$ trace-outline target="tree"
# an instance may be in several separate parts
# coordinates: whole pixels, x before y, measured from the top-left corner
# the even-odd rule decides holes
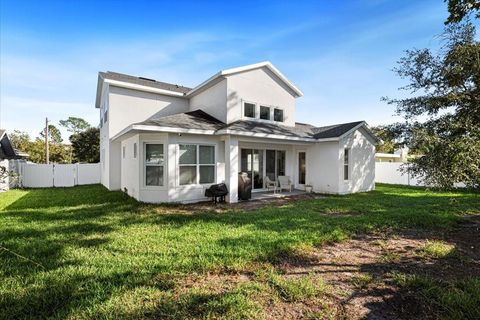
[[[78,162],[96,163],[100,161],[100,130],[97,128],[90,128],[82,132],[74,134],[70,137],[71,144],[72,144],[74,160]]]
[[[449,16],[444,24],[458,23],[460,22],[471,13],[475,11],[476,13],[475,17],[478,18],[480,17],[480,1],[476,0],[448,0],[448,6]]]
[[[53,124],[49,124],[48,127],[48,134],[49,142],[59,144],[63,142],[63,139],[62,139],[60,130],[54,125]],[[45,130],[43,130],[39,133],[42,139],[46,138],[45,137]]]
[[[30,138],[29,134],[25,132],[16,130],[8,136],[11,140],[13,147],[29,154],[28,160],[37,163],[45,163],[45,143],[43,137],[37,137],[33,142]],[[50,151],[49,149],[50,158],[51,162],[58,163],[71,163],[71,147],[67,145],[59,143],[49,143]]]
[[[442,48],[435,54],[428,49],[417,49],[407,51],[394,70],[400,77],[409,80],[409,84],[401,89],[410,91],[412,96],[404,99],[396,99],[382,98],[387,102],[396,106],[397,113],[405,117],[405,123],[398,125],[402,132],[404,141],[412,149],[424,151],[422,156],[412,160],[413,164],[407,170],[417,177],[423,177],[426,183],[445,188],[452,187],[454,183],[464,182],[467,186],[480,188],[480,117],[480,43],[475,40],[475,27],[469,22],[462,24],[451,24],[444,30]]]
[[[61,120],[60,119],[59,124],[67,129],[67,131],[71,132],[74,134],[79,133],[91,127],[91,126],[88,122],[81,118],[75,117],[70,117],[66,120]]]
[[[395,140],[397,139],[398,133],[394,129],[394,127],[387,125],[381,125],[383,126],[370,127],[371,131],[379,138],[383,141],[383,144],[377,146],[376,152],[380,152],[389,153],[393,153],[398,146]]]
[[[18,130],[14,130],[13,132],[9,134],[9,138],[14,148],[21,151],[28,153],[27,149],[28,151],[31,142],[31,138],[27,132]]]

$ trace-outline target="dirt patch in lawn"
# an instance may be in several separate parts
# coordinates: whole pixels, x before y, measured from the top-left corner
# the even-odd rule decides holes
[[[399,232],[387,231],[383,233],[358,236],[344,242],[324,246],[317,248],[304,248],[280,255],[270,263],[258,263],[244,270],[233,272],[225,271],[168,279],[173,285],[167,290],[172,290],[176,303],[191,292],[201,292],[220,301],[226,301],[235,297],[235,301],[251,301],[245,305],[255,311],[253,318],[282,319],[434,319],[439,317],[438,310],[421,300],[417,293],[398,286],[395,280],[397,274],[418,275],[440,280],[456,280],[471,277],[480,277],[480,216],[465,217],[453,230],[445,232],[406,230]]]
[[[266,207],[280,207],[293,204],[292,202],[303,200],[324,198],[326,196],[313,193],[306,193],[304,194],[290,195],[286,194],[283,197],[254,200],[242,201],[233,204],[225,203],[218,203],[216,204],[211,201],[188,204],[176,204],[154,205],[145,205],[149,210],[153,210],[162,214],[194,214],[200,212],[208,212],[223,213],[238,210],[251,211]]]
[[[405,230],[397,233],[389,232],[379,234],[359,236],[347,241],[318,248],[301,257],[297,254],[286,257],[276,265],[286,276],[296,276],[311,274],[322,278],[335,289],[333,293],[337,304],[342,307],[341,316],[350,319],[411,319],[438,318],[438,313],[419,299],[415,293],[399,288],[394,281],[396,275],[401,274],[427,276],[432,279],[441,281],[456,280],[472,277],[480,277],[480,215],[464,218],[457,227],[447,232],[430,232],[414,230]]]

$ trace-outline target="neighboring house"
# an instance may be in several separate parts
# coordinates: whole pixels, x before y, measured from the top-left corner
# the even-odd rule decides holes
[[[6,132],[4,129],[0,129],[0,190],[5,190],[9,189],[10,185],[10,181],[8,173],[12,170],[15,164],[10,165],[10,160],[18,159],[22,159],[28,157],[28,155],[15,149],[12,144]]]
[[[122,190],[138,200],[148,202],[189,202],[205,200],[204,190],[214,183],[226,182],[230,192],[227,201],[238,202],[238,172],[248,172],[252,179],[253,191],[263,190],[265,177],[276,180],[278,176],[289,176],[296,189],[304,189],[306,184],[312,185],[315,192],[335,194],[345,194],[374,189],[375,162],[375,146],[379,141],[363,121],[321,127],[295,122],[295,99],[302,96],[302,92],[268,61],[256,64],[221,71],[192,89],[182,86],[111,72],[99,72],[95,107],[100,109],[101,135],[100,147],[102,172],[101,181],[110,190]]]
[[[376,162],[391,162],[389,163],[396,162],[407,162],[409,154],[408,155],[409,150],[405,146],[405,148],[398,149],[393,152],[395,153],[377,153],[375,154],[375,158]]]

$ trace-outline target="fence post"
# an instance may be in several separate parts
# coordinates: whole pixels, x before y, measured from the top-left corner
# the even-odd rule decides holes
[[[79,164],[77,162],[75,165],[74,173],[75,171],[74,180],[74,184],[75,186],[78,185],[79,168]]]

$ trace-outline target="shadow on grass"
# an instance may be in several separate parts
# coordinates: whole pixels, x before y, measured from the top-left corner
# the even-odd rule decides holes
[[[266,208],[249,212],[236,211],[220,214],[209,212],[201,212],[190,215],[180,214],[159,215],[153,210],[159,206],[141,205],[119,192],[109,192],[101,186],[86,186],[73,188],[28,190],[26,194],[7,206],[0,214],[3,226],[0,236],[0,244],[20,255],[40,263],[42,269],[5,251],[0,252],[2,276],[10,277],[11,284],[4,287],[0,307],[13,317],[27,317],[31,316],[60,318],[73,313],[78,309],[91,308],[106,301],[117,291],[148,284],[156,274],[178,272],[206,271],[213,266],[226,267],[235,262],[273,261],[293,247],[302,244],[320,245],[324,243],[341,241],[351,235],[381,228],[421,227],[428,228],[437,228],[449,226],[459,219],[456,214],[472,211],[479,202],[475,195],[467,195],[452,203],[450,198],[428,193],[419,197],[417,189],[407,189],[408,193],[404,195],[395,192],[395,188],[364,194],[294,202],[278,208]],[[127,265],[124,272],[113,271],[115,266],[91,265],[87,255],[107,245],[121,232],[121,236],[128,239],[129,228],[159,226],[173,237],[183,230],[198,234],[200,244],[214,248],[210,251],[188,252],[180,251],[168,257],[168,261],[163,266],[158,260],[168,253],[140,253],[128,258],[142,258],[140,265]],[[202,239],[202,232],[217,232],[221,235],[210,242]],[[119,252],[120,248],[109,248],[107,253],[128,255],[132,251]],[[179,263],[183,259],[191,260],[187,267]],[[185,243],[171,243],[172,247],[183,247]],[[67,259],[64,251],[74,253]],[[79,268],[86,268],[87,271],[73,272]],[[245,231],[237,236],[236,229]],[[176,207],[166,206],[167,211]],[[29,288],[21,295],[22,288]],[[206,227],[215,226],[212,231]]]

